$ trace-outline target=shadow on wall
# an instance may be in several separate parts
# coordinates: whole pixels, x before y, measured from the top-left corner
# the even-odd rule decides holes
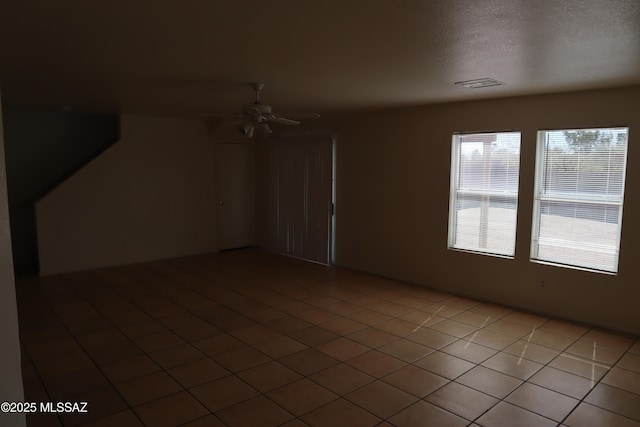
[[[53,110],[37,110],[7,107],[3,109],[4,133],[9,206],[14,264],[15,270],[19,272],[37,272],[38,264],[37,234],[34,205],[37,200],[43,197],[109,147],[119,140],[120,129],[119,116],[115,115],[77,113]]]

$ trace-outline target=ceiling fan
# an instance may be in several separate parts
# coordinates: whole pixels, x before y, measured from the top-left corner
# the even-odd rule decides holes
[[[286,125],[300,125],[300,121],[289,118],[280,117],[273,113],[271,106],[260,102],[260,93],[264,87],[264,83],[252,83],[251,86],[255,91],[255,102],[244,106],[241,114],[233,115],[222,115],[225,117],[236,117],[241,119],[239,126],[240,131],[249,138],[253,137],[255,130],[259,129],[265,136],[270,135],[272,131],[269,126],[269,123],[274,123]],[[315,119],[321,116],[316,113],[307,113],[305,114],[287,114],[302,119]]]

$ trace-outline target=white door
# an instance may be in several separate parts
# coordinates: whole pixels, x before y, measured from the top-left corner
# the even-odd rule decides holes
[[[217,217],[219,250],[225,250],[246,247],[254,245],[254,154],[253,145],[249,143],[218,143],[217,148],[217,190],[218,212]]]
[[[284,140],[276,140],[270,144],[269,167],[270,190],[269,205],[270,210],[269,245],[271,250],[295,257],[326,264],[331,262],[332,199],[333,171],[333,142],[331,138],[324,137],[319,139],[288,138]]]

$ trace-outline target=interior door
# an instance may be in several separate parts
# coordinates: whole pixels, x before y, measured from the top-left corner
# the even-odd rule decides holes
[[[226,250],[245,247],[254,246],[254,152],[252,143],[240,142],[232,142],[226,143],[222,142],[217,144],[217,191],[218,213],[217,217],[219,250]]]
[[[270,146],[270,210],[269,245],[271,250],[295,257],[326,264],[331,263],[332,198],[333,174],[333,138],[324,137],[311,139],[307,138],[290,138],[273,141]]]

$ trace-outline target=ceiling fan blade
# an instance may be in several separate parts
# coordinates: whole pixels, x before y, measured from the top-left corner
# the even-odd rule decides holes
[[[266,120],[276,123],[287,125],[296,125],[300,124],[300,122],[295,120],[284,118],[279,117],[271,115],[271,116],[266,117]]]
[[[283,116],[288,117],[293,119],[296,120],[303,120],[318,119],[321,117],[320,114],[316,113],[296,112],[278,112]]]
[[[199,116],[205,118],[241,118],[245,116],[242,114],[203,114]]]

